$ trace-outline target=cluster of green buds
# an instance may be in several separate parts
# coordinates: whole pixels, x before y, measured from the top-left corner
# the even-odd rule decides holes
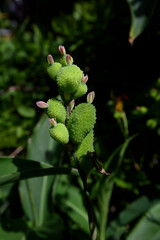
[[[67,147],[71,153],[75,152],[80,166],[87,173],[94,165],[91,159],[92,153],[94,153],[94,126],[96,122],[96,111],[95,107],[92,103],[95,97],[95,92],[93,91],[87,94],[86,101],[85,103],[81,103],[76,106],[75,101],[76,99],[81,97],[87,93],[88,89],[87,85],[88,77],[83,72],[77,65],[73,64],[73,59],[70,55],[66,53],[64,46],[59,46],[59,50],[61,55],[59,61],[57,62],[54,61],[52,55],[48,55],[48,65],[47,71],[50,77],[57,83],[59,95],[55,98],[49,99],[47,102],[39,101],[36,102],[37,106],[46,110],[51,126],[49,130],[50,136],[55,140],[59,142]]]

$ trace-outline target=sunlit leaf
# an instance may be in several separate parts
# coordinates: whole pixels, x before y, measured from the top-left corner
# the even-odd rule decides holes
[[[0,157],[0,185],[2,185],[6,184],[20,180],[27,179],[44,176],[59,174],[78,174],[77,170],[64,167],[54,167],[51,165],[47,163],[43,162],[37,162],[35,161],[18,158],[6,157]]]
[[[150,20],[156,5],[157,1],[158,0],[127,0],[130,9],[131,15],[131,23],[129,35],[129,42],[132,44],[137,37],[143,32]]]
[[[127,239],[128,240],[133,240],[137,239],[146,240],[159,240],[160,238],[160,203],[158,203],[151,207],[150,209],[146,214],[136,225],[132,231],[129,235]]]
[[[46,177],[30,179],[26,181],[21,182],[20,188],[20,192],[22,204],[25,212],[29,219],[36,225],[43,225],[46,221],[50,213],[50,207],[48,203],[51,196],[51,192],[52,184],[55,176],[44,176]],[[28,151],[28,158],[37,161],[40,165],[41,161],[48,163],[56,165],[62,156],[63,150],[60,144],[55,141],[50,137],[49,132],[50,123],[46,115],[44,114],[36,126],[32,137],[29,142]]]

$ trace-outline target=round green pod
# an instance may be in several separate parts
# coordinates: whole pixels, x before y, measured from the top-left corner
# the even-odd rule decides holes
[[[96,111],[95,106],[89,103],[82,103],[75,107],[75,108],[72,112],[69,118],[68,122],[67,127],[69,131],[71,141],[76,144],[78,144],[82,142],[82,141],[86,136],[94,127],[94,125],[96,121]]]
[[[56,81],[56,76],[58,71],[61,67],[62,65],[58,62],[53,63],[55,64],[50,65],[47,69],[47,71],[49,75],[52,79]]]
[[[49,99],[47,102],[47,103],[49,106],[46,111],[47,111],[47,114],[49,118],[55,118],[57,123],[58,122],[64,123],[66,119],[67,114],[66,110],[61,101],[54,99]]]
[[[69,65],[67,66],[61,67],[57,73],[57,83],[60,90],[66,93],[68,93],[70,94],[76,91],[77,91],[82,79],[83,75],[83,73],[79,67],[75,65]]]
[[[69,141],[69,134],[68,130],[64,124],[62,123],[58,123],[55,127],[51,127],[49,130],[50,136],[55,140],[63,144],[67,144]]]
[[[81,83],[79,86],[78,90],[74,93],[72,95],[72,99],[76,99],[86,94],[86,93],[88,89],[86,84],[85,83]]]

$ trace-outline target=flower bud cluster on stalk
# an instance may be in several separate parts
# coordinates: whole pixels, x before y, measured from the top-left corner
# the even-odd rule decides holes
[[[79,165],[83,170],[83,171],[87,173],[93,168],[94,164],[92,156],[94,152],[94,128],[96,121],[96,109],[93,103],[95,96],[95,92],[93,91],[87,94],[86,101],[87,102],[76,105],[76,99],[82,97],[87,93],[88,89],[87,84],[88,76],[84,74],[82,70],[75,64],[72,57],[68,54],[67,54],[64,46],[59,46],[59,50],[61,55],[59,61],[55,62],[51,54],[47,56],[48,64],[47,70],[48,74],[52,80],[56,82],[58,86],[59,97],[50,99],[46,103],[42,101],[37,101],[36,103],[39,108],[45,109],[48,117],[51,124],[49,131],[51,137],[55,140],[66,146],[69,149],[73,149],[76,154]],[[71,151],[69,156],[72,156]]]

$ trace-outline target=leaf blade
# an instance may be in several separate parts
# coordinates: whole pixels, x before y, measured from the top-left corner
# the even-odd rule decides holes
[[[158,0],[151,0],[153,1],[148,0],[144,1],[140,0],[127,0],[131,14],[131,24],[129,34],[129,41],[132,43],[144,30],[148,24],[154,11],[157,1]]]

